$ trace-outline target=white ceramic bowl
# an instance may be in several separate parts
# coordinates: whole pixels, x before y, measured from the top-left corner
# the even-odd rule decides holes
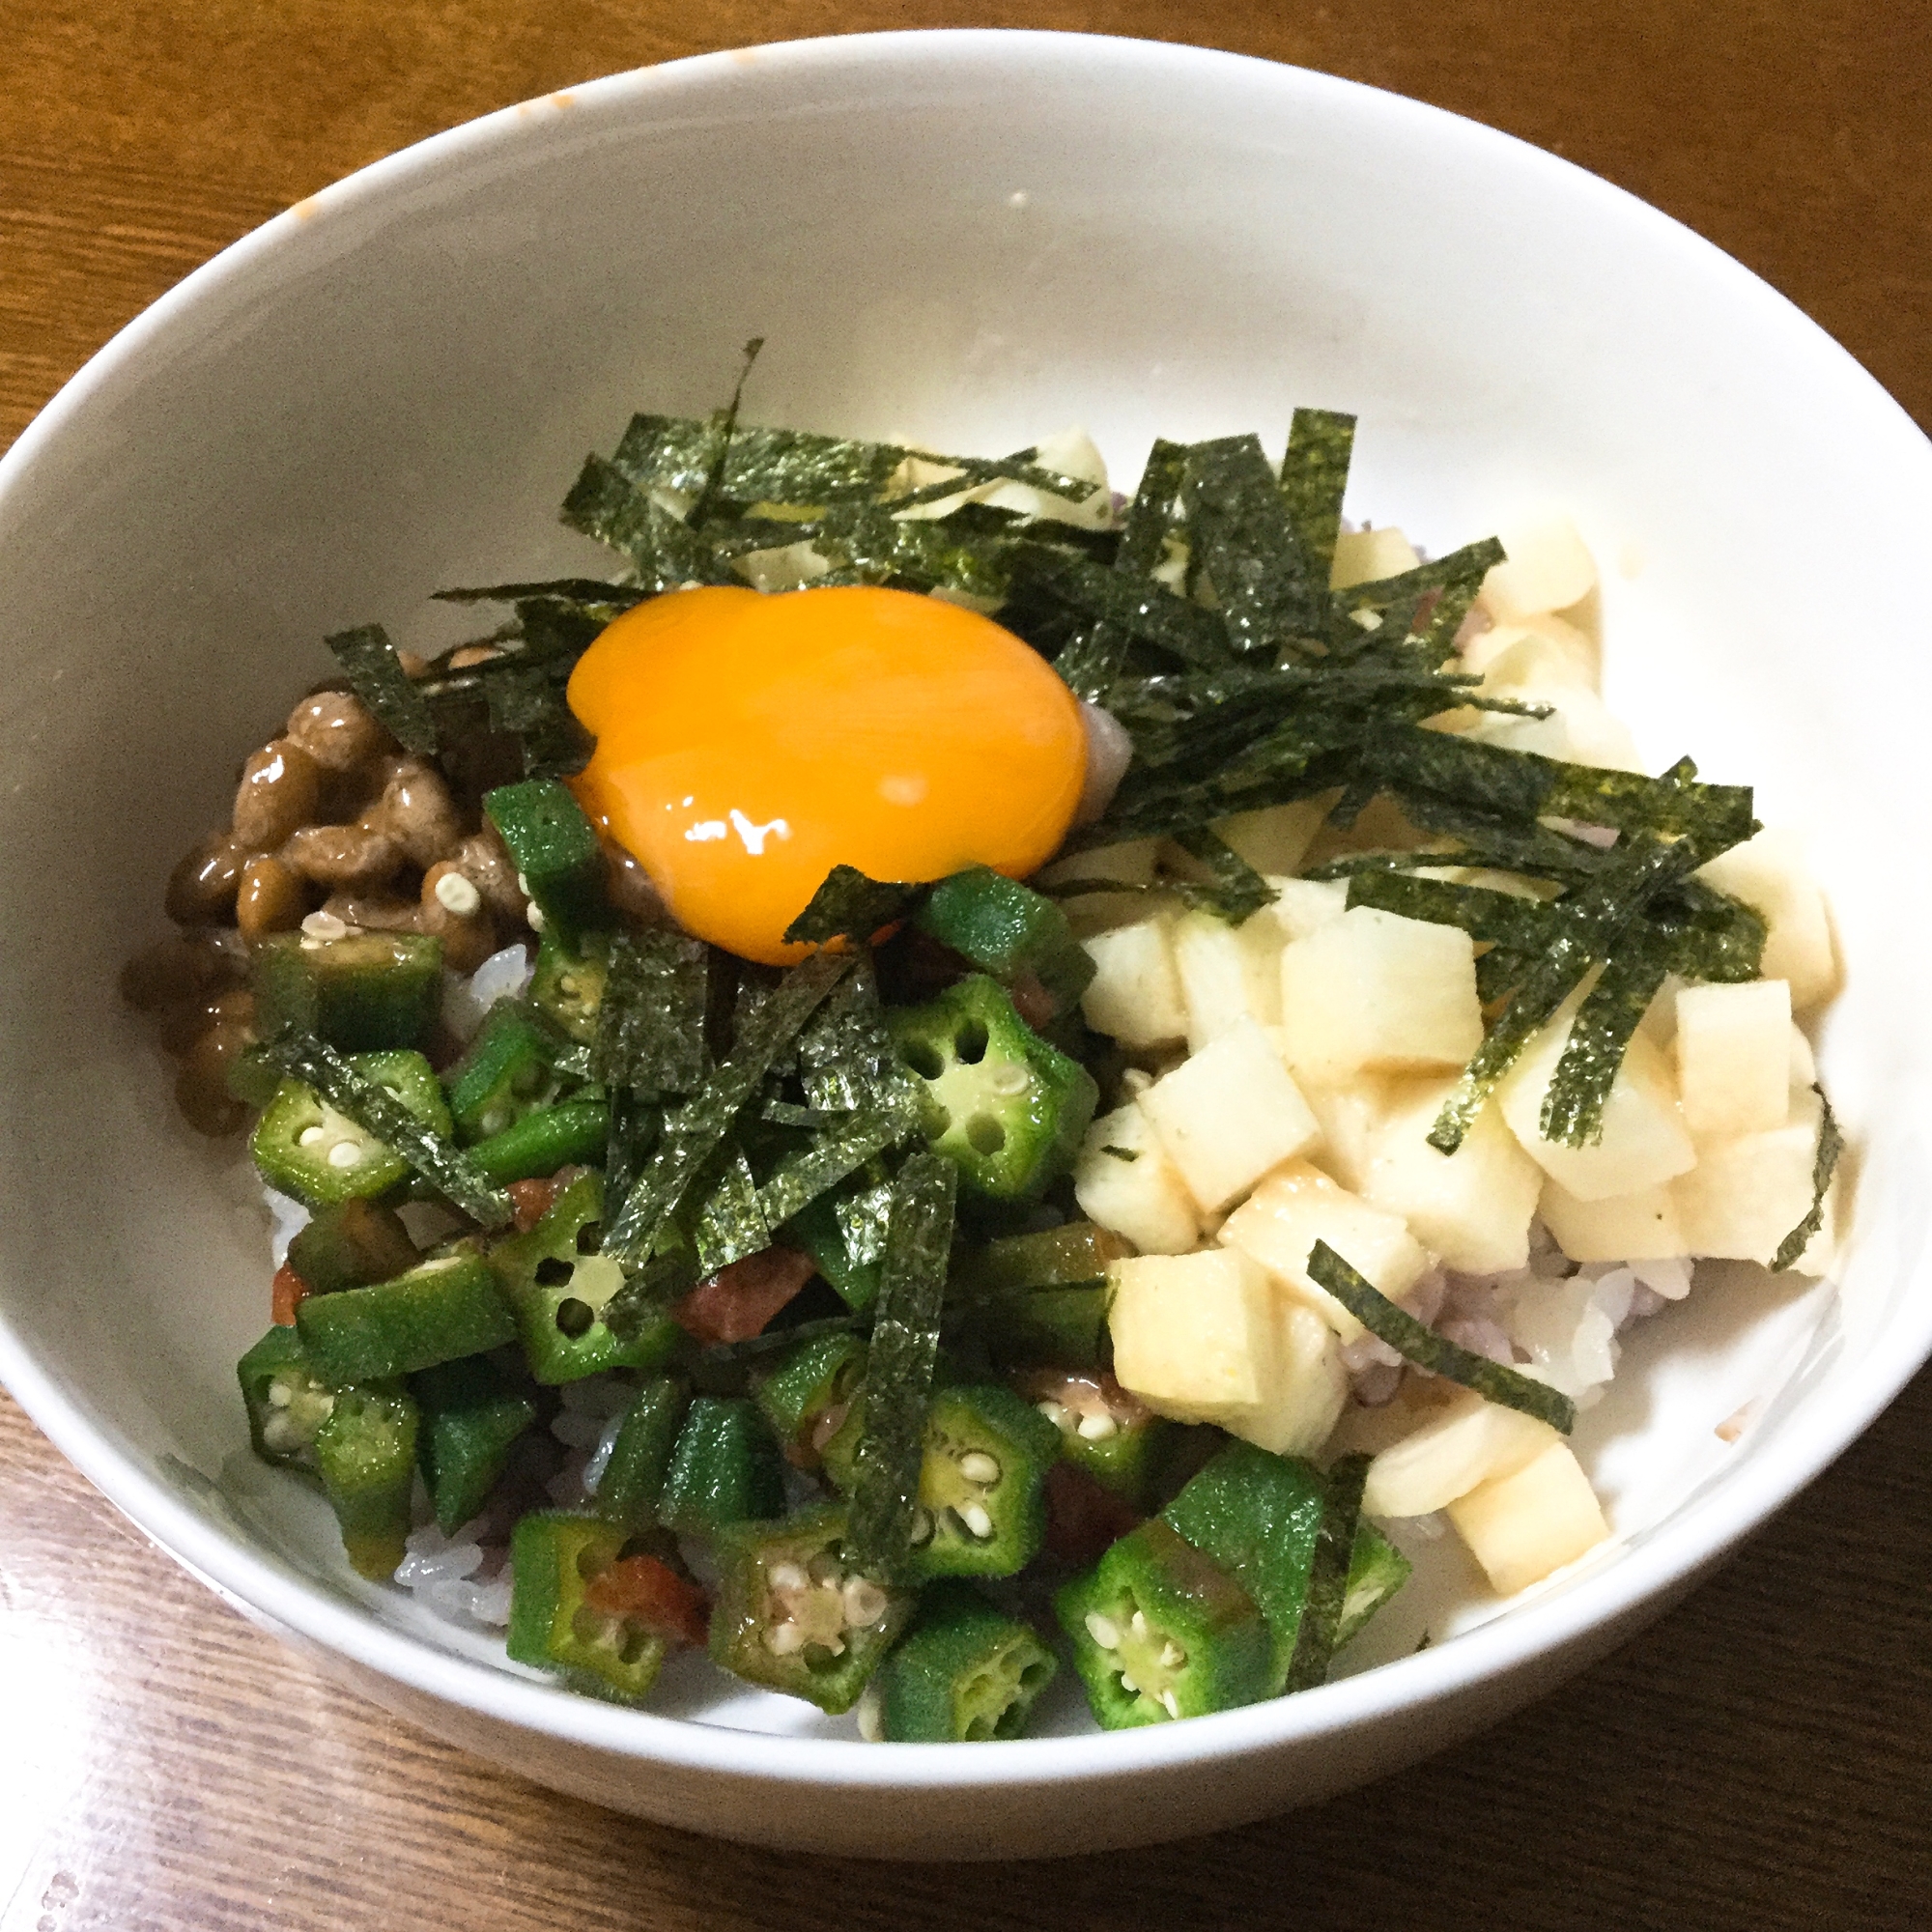
[[[1181,47],[1045,35],[953,33],[826,41],[712,56],[606,80],[490,117],[384,161],[275,219],[156,303],[84,370],[0,463],[0,851],[10,1022],[0,1039],[0,1372],[52,1439],[148,1533],[237,1604],[424,1727],[569,1792],[697,1830],[787,1845],[910,1856],[1017,1856],[1150,1840],[1254,1818],[1395,1768],[1498,1718],[1623,1639],[1844,1448],[1932,1347],[1926,1252],[1927,1003],[1915,996],[1922,916],[1895,884],[1890,838],[1918,823],[1929,628],[1920,561],[1932,513],[1932,449],[1872,381],[1782,298],[1682,227],[1561,161],[1424,106],[1315,74]],[[1722,1281],[1650,1325],[1583,1439],[1623,1536],[1614,1555],[1475,1630],[1309,1694],[1172,1727],[975,1747],[874,1747],[812,1734],[802,1706],[711,1696],[700,1668],[669,1685],[667,1715],[616,1710],[536,1683],[345,1573],[321,1504],[245,1456],[231,1364],[263,1323],[262,1222],[219,1160],[176,1127],[159,1057],[112,997],[114,967],[152,929],[167,866],[223,810],[235,764],[322,667],[321,635],[372,617],[417,637],[431,587],[599,565],[552,517],[586,448],[609,446],[634,405],[696,412],[719,399],[749,335],[768,338],[750,402],[758,418],[994,452],[1081,421],[1130,478],[1152,434],[1280,433],[1296,402],[1347,408],[1363,420],[1350,509],[1445,549],[1534,502],[1568,506],[1605,561],[1610,694],[1659,765],[1691,747],[1711,777],[1757,779],[1763,817],[1804,827],[1834,895],[1850,983],[1825,1030],[1823,1067],[1859,1153],[1857,1234],[1838,1301]],[[1712,1426],[1753,1395],[1763,1412],[1734,1448]]]

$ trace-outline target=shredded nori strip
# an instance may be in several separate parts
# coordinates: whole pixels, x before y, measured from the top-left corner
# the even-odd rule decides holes
[[[755,1099],[775,1063],[852,964],[850,957],[821,952],[793,969],[753,1011],[743,1013],[730,1054],[681,1107],[668,1115],[661,1143],[608,1221],[603,1251],[617,1260],[630,1278],[607,1306],[605,1320],[620,1335],[634,1334],[662,1307],[666,1294],[648,1267],[680,1209],[717,1160],[740,1114]]]
[[[688,1359],[700,1371],[709,1367],[720,1367],[780,1351],[833,1334],[864,1332],[870,1328],[872,1319],[869,1313],[852,1313],[819,1318],[786,1326],[776,1326],[735,1343],[710,1345],[695,1351]]]
[[[630,1088],[653,1095],[689,1094],[698,1086],[704,1072],[704,1022],[708,993],[708,953],[703,943],[672,930],[622,931],[612,937],[591,1064],[593,1077],[611,1086]]]
[[[595,743],[566,703],[563,687],[540,665],[517,665],[507,673],[484,681],[491,729],[514,734],[520,740],[524,773],[526,778],[565,777],[582,770],[590,756]]]
[[[1630,1041],[1668,973],[1668,958],[1639,942],[1620,945],[1578,1009],[1544,1099],[1539,1125],[1546,1139],[1577,1148],[1602,1141],[1604,1109]]]
[[[1669,844],[1638,841],[1586,890],[1565,903],[1566,916],[1464,1069],[1428,1137],[1431,1145],[1445,1154],[1453,1154],[1493,1089],[1534,1034],[1553,1015],[1593,963],[1609,957],[1622,935],[1662,887],[1682,877],[1699,859],[1690,839]]]
[[[836,1127],[830,1128],[808,1146],[783,1158],[759,1192],[760,1208],[770,1224],[777,1227],[906,1136],[909,1124],[899,1113],[875,1108],[857,1113]]]
[[[1212,879],[1208,885],[1192,885],[1187,894],[1190,902],[1215,913],[1236,927],[1274,900],[1274,893],[1261,873],[1212,831],[1201,826],[1177,833],[1175,842],[1208,868]]]
[[[1315,583],[1276,478],[1256,437],[1248,435],[1197,443],[1188,448],[1182,495],[1187,508],[1191,570],[1208,580],[1234,649],[1245,654],[1275,652],[1298,639],[1319,639],[1326,626],[1326,582]]]
[[[1340,1457],[1326,1474],[1323,1512],[1317,1538],[1295,1646],[1285,1688],[1287,1693],[1317,1688],[1326,1682],[1343,1618],[1350,1567],[1361,1515],[1361,1507],[1370,1458],[1362,1453]]]
[[[923,1452],[923,1433],[940,1336],[942,1308],[952,1233],[957,1169],[942,1156],[923,1151],[911,1156],[895,1183],[869,1354],[863,1385],[864,1418],[848,1523],[846,1557],[856,1570],[887,1581],[902,1579],[908,1565]]]
[[[1356,417],[1350,414],[1298,407],[1293,412],[1288,445],[1280,475],[1280,490],[1311,579],[1325,591],[1332,567],[1351,453]]]
[[[1550,1385],[1448,1342],[1382,1294],[1325,1242],[1318,1239],[1306,1264],[1310,1278],[1334,1296],[1373,1333],[1415,1366],[1477,1392],[1490,1402],[1535,1416],[1566,1435],[1573,1430],[1577,1411],[1571,1399]]]
[[[1843,1138],[1832,1108],[1821,1086],[1812,1088],[1818,1094],[1822,1110],[1813,1179],[1813,1200],[1809,1211],[1781,1242],[1771,1264],[1772,1272],[1781,1272],[1795,1265],[1823,1224],[1826,1196],[1843,1148]]]
[[[439,745],[436,725],[425,699],[401,666],[394,646],[382,625],[368,625],[328,636],[324,641],[342,668],[356,696],[405,749],[425,757],[434,755]]]
[[[459,1209],[485,1228],[504,1228],[515,1218],[509,1197],[492,1184],[462,1150],[424,1124],[389,1091],[363,1077],[343,1056],[313,1035],[294,1031],[262,1042],[258,1051],[292,1077],[312,1089],[327,1104],[378,1138]]]
[[[700,1273],[707,1277],[737,1261],[765,1250],[773,1240],[773,1225],[764,1212],[760,1193],[743,1149],[732,1147],[725,1149],[716,1176],[698,1209],[692,1238]]]
[[[1493,889],[1474,887],[1398,872],[1363,869],[1350,873],[1347,907],[1367,906],[1415,920],[1457,926],[1474,939],[1521,952],[1534,952],[1548,941],[1556,916],[1548,903]],[[1406,854],[1411,863],[1431,864],[1431,858]]]
[[[853,866],[836,865],[781,936],[786,944],[823,944],[841,938],[860,944],[868,943],[876,932],[908,917],[927,895],[931,885],[873,880]]]

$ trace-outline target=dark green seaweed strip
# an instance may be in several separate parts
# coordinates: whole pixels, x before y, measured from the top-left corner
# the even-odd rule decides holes
[[[1821,1087],[1813,1086],[1819,1096],[1822,1110],[1813,1179],[1813,1200],[1809,1211],[1781,1242],[1770,1265],[1775,1273],[1794,1266],[1823,1224],[1826,1196],[1843,1148],[1843,1139],[1832,1108]]]
[[[724,471],[737,426],[745,384],[764,345],[762,336],[749,340],[744,346],[740,370],[718,430],[716,452],[696,499],[689,509],[687,522],[699,526],[705,520],[710,506],[722,490]]]
[[[1560,915],[1543,902],[1496,890],[1411,876],[1404,872],[1359,869],[1350,874],[1349,908],[1364,905],[1411,919],[1460,927],[1475,939],[1519,952],[1532,952],[1544,946]],[[1438,858],[1419,859],[1409,854],[1410,863],[1446,863]]]
[[[1543,1102],[1539,1125],[1545,1138],[1579,1148],[1602,1141],[1604,1109],[1630,1041],[1668,972],[1668,954],[1644,943],[1644,935],[1632,932],[1607,960],[1603,973],[1578,1009]]]
[[[840,937],[858,944],[867,944],[876,932],[910,916],[930,891],[930,884],[877,881],[850,865],[836,865],[781,936],[786,944],[824,944]]]
[[[1625,833],[1647,832],[1657,836],[1681,835],[1696,839],[1705,862],[1749,838],[1758,828],[1753,816],[1751,787],[1696,782],[1694,765],[1687,758],[1659,778],[1591,766],[1557,763],[1540,809],[1540,814],[1617,827]]]
[[[1589,886],[1563,902],[1565,915],[1508,1005],[1463,1070],[1428,1137],[1430,1144],[1445,1154],[1453,1154],[1493,1089],[1532,1037],[1554,1014],[1593,962],[1609,957],[1619,940],[1662,888],[1684,875],[1698,860],[1690,840],[1672,845],[1644,841],[1634,845]]]
[[[923,456],[920,461],[952,469],[958,473],[885,498],[886,506],[895,513],[917,506],[939,501],[991,482],[1009,481],[1029,486],[1043,494],[1072,502],[1087,501],[1101,486],[1095,482],[1041,468],[1035,460],[1037,450],[1031,446],[1004,458],[988,459],[954,456]]]
[[[871,1324],[871,1314],[849,1313],[769,1328],[736,1343],[711,1345],[696,1351],[690,1359],[699,1368],[731,1364],[784,1350],[829,1335],[866,1331]]]
[[[1190,898],[1236,927],[1272,901],[1275,895],[1263,876],[1211,829],[1195,826],[1177,833],[1175,842],[1208,868],[1211,878],[1208,885],[1192,885]]]
[[[828,507],[819,522],[814,547],[834,566],[854,575],[848,581],[905,583],[925,591],[942,588],[993,599],[1004,599],[1009,586],[1009,541],[974,528],[974,520],[962,516],[936,520],[895,518],[888,507],[872,504],[838,504]]]
[[[942,1305],[952,1233],[956,1169],[939,1154],[915,1153],[895,1182],[870,1350],[863,1386],[865,1408],[848,1525],[847,1556],[855,1569],[888,1581],[902,1577],[907,1568],[923,1453],[923,1432],[940,1336]]]
[[[611,1088],[609,1098],[611,1117],[606,1152],[605,1195],[608,1203],[618,1203],[628,1194],[658,1144],[663,1128],[663,1112],[653,1098],[625,1087]]]
[[[1271,653],[1293,639],[1319,638],[1326,626],[1325,582],[1315,584],[1276,478],[1253,435],[1203,441],[1188,448],[1182,495],[1187,508],[1191,567],[1209,580],[1233,647],[1243,653]]]
[[[1292,1693],[1319,1687],[1326,1682],[1343,1618],[1350,1561],[1361,1516],[1361,1507],[1370,1457],[1358,1453],[1339,1458],[1326,1474],[1323,1511],[1312,1560],[1306,1596],[1285,1690]]]
[[[654,593],[686,584],[741,584],[742,579],[714,557],[702,538],[632,483],[610,461],[594,455],[587,459],[560,512],[561,522],[627,555],[636,570],[640,586]]]
[[[528,778],[556,778],[579,773],[589,760],[595,742],[568,707],[562,686],[539,665],[524,665],[485,682],[488,719],[493,730],[513,734],[520,740],[524,774]]]
[[[1324,1241],[1316,1241],[1306,1265],[1310,1278],[1334,1296],[1373,1333],[1419,1368],[1475,1391],[1490,1402],[1537,1417],[1566,1435],[1574,1429],[1576,1413],[1572,1400],[1550,1385],[1450,1343],[1385,1296]]]
[[[533,600],[594,608],[607,608],[614,614],[635,607],[649,594],[637,586],[607,582],[601,580],[570,578],[483,586],[451,587],[432,593],[433,600],[455,603],[487,602],[518,603]]]
[[[1140,641],[1156,646],[1186,663],[1214,668],[1230,663],[1227,626],[1220,615],[1183,599],[1158,584],[1044,544],[1016,544],[1011,553],[1010,570],[1013,582],[1049,597],[1090,620],[1104,620]]]
[[[655,1095],[691,1093],[703,1078],[708,956],[704,943],[670,930],[654,930],[640,933],[621,932],[612,938],[591,1063],[592,1077],[613,1087],[625,1087]]]
[[[704,1172],[712,1165],[738,1117],[758,1093],[773,1065],[852,964],[848,957],[821,952],[790,971],[770,997],[743,1021],[730,1053],[685,1104],[667,1118],[663,1139],[608,1224],[604,1247],[630,1274],[644,1268],[666,1229]],[[639,1281],[632,1281],[612,1298],[606,1315],[613,1327],[639,1326],[652,1310]]]
[[[1424,594],[1472,581],[1478,587],[1492,566],[1506,559],[1502,545],[1492,536],[1414,567],[1392,578],[1374,581],[1330,593],[1331,635],[1343,635],[1360,628],[1354,620],[1357,612],[1382,613],[1400,608],[1413,609]]]
[[[403,669],[392,642],[382,625],[368,625],[328,636],[324,641],[344,671],[355,693],[405,749],[424,757],[434,755],[439,745],[435,724],[423,696]]]
[[[1744,982],[1759,978],[1766,932],[1764,918],[1749,906],[1719,892],[1692,876],[1661,896],[1652,914],[1670,942],[1672,969],[1688,979],[1722,982]]]
[[[730,1148],[719,1164],[716,1176],[698,1207],[693,1239],[700,1273],[706,1276],[771,1246],[773,1226],[764,1213],[761,1195],[743,1151]]]
[[[776,1228],[908,1133],[907,1122],[897,1113],[876,1108],[864,1111],[837,1126],[825,1130],[811,1144],[783,1158],[760,1191],[759,1202],[766,1220]]]
[[[1278,484],[1311,579],[1325,591],[1332,566],[1351,454],[1356,418],[1350,414],[1322,410],[1295,409]]]
[[[312,1035],[296,1032],[263,1041],[259,1051],[286,1073],[311,1088],[327,1104],[378,1138],[460,1210],[486,1228],[501,1228],[513,1221],[513,1208],[507,1196],[491,1184],[461,1149],[424,1124],[389,1091],[363,1077],[343,1056]]]
[[[921,1119],[921,1086],[901,1061],[886,1025],[871,961],[862,955],[849,976],[838,984],[798,1037],[799,1075],[808,1104],[826,1113],[849,1114],[870,1109],[887,1111],[909,1126]]]

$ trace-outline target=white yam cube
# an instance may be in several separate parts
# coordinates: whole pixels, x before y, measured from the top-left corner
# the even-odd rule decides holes
[[[1539,1213],[1564,1255],[1579,1263],[1672,1259],[1690,1253],[1670,1185],[1661,1185],[1634,1193],[1582,1202],[1551,1179],[1545,1179]]]
[[[1481,1042],[1483,1033],[1471,937],[1461,928],[1406,918],[1369,907],[1356,907],[1284,950],[1281,965],[1282,1023],[1292,1065],[1331,1083],[1354,1071],[1415,1072],[1461,1067]]]
[[[1483,674],[1487,684],[1542,687],[1578,686],[1595,691],[1599,681],[1597,645],[1585,632],[1551,613],[1540,613],[1524,624],[1496,624],[1468,639],[1462,649],[1463,668]]]
[[[1608,1539],[1610,1531],[1595,1493],[1571,1449],[1559,1438],[1513,1473],[1493,1477],[1447,1506],[1450,1521],[1475,1557],[1496,1594],[1507,1596],[1540,1581]]]
[[[1316,1242],[1324,1241],[1388,1298],[1399,1301],[1429,1268],[1429,1258],[1400,1217],[1375,1207],[1346,1189],[1305,1159],[1294,1159],[1269,1174],[1220,1229],[1218,1239],[1248,1254],[1294,1296],[1316,1311],[1346,1346],[1365,1332],[1359,1320],[1309,1275],[1307,1264]]]
[[[1141,889],[1155,882],[1161,841],[1151,838],[1075,854],[1048,866],[1039,876],[1042,885],[1100,882]],[[1074,932],[1083,937],[1127,923],[1144,922],[1149,916],[1150,898],[1141,891],[1120,893],[1089,892],[1067,896],[1062,904]]]
[[[1400,529],[1392,526],[1352,532],[1338,532],[1330,576],[1330,588],[1341,589],[1396,576],[1415,567],[1421,559]]]
[[[1268,875],[1267,883],[1275,895],[1272,904],[1255,917],[1272,919],[1287,944],[1298,941],[1341,917],[1347,909],[1348,880],[1323,881]]]
[[[1785,1238],[1811,1209],[1822,1104],[1815,1092],[1804,1090],[1794,1095],[1789,1122],[1775,1129],[1699,1145],[1697,1166],[1675,1180],[1672,1191],[1690,1255],[1745,1260],[1769,1264]],[[1801,1272],[1823,1273],[1831,1266],[1830,1242],[1814,1241],[1799,1264]]]
[[[1350,1382],[1339,1340],[1317,1313],[1287,1295],[1277,1295],[1278,1365],[1275,1380],[1252,1414],[1234,1417],[1222,1424],[1229,1432],[1276,1455],[1309,1456],[1321,1449],[1334,1430],[1349,1398]]]
[[[1513,1136],[1492,1100],[1480,1111],[1454,1155],[1441,1154],[1427,1139],[1456,1083],[1435,1080],[1390,1083],[1380,1122],[1370,1135],[1368,1155],[1354,1185],[1366,1200],[1403,1217],[1417,1239],[1454,1271],[1484,1275],[1522,1267],[1528,1263],[1528,1233],[1544,1181],[1543,1171]]]
[[[1274,923],[1257,915],[1236,927],[1210,913],[1196,911],[1180,915],[1170,927],[1173,958],[1186,1019],[1185,1035],[1191,1051],[1196,1052],[1244,1018],[1271,1027],[1280,1018],[1280,931]]]
[[[1214,823],[1212,831],[1253,867],[1264,874],[1293,874],[1299,867],[1311,842],[1325,818],[1330,802],[1328,797],[1316,797],[1244,812]]]
[[[1800,1091],[1813,1087],[1817,1081],[1815,1058],[1808,1038],[1794,1021],[1789,1039],[1789,1088]]]
[[[1171,941],[1169,921],[1145,920],[1084,939],[1083,947],[1094,963],[1094,976],[1080,999],[1086,1023],[1132,1049],[1157,1046],[1183,1038],[1188,1024]]]
[[[1479,742],[1596,768],[1634,772],[1644,769],[1634,736],[1594,692],[1580,686],[1498,685],[1492,689],[1486,683],[1486,695],[1526,703],[1543,703],[1553,707],[1546,718],[1496,712],[1482,713],[1466,734]]]
[[[1093,1221],[1124,1236],[1145,1255],[1181,1254],[1195,1245],[1201,1227],[1192,1195],[1138,1105],[1131,1102],[1093,1122],[1074,1165],[1074,1193],[1082,1211]]]
[[[1477,601],[1496,623],[1524,623],[1542,613],[1564,611],[1579,602],[1597,586],[1597,571],[1592,555],[1572,523],[1562,517],[1504,526],[1499,533],[1507,560],[1492,568],[1486,577]]]
[[[1601,1139],[1577,1148],[1544,1138],[1539,1124],[1545,1101],[1585,989],[1579,989],[1534,1037],[1498,1087],[1496,1097],[1508,1125],[1533,1159],[1574,1196],[1586,1201],[1637,1192],[1660,1184],[1691,1168],[1698,1156],[1682,1118],[1670,1064],[1640,1030],[1630,1039],[1603,1108]]]
[[[1695,1140],[1722,1139],[1782,1126],[1789,1112],[1792,1019],[1789,983],[1780,980],[1761,980],[1753,982],[1687,985],[1677,993],[1675,1052],[1680,1098],[1685,1123]]]
[[[1110,1264],[1108,1323],[1113,1342],[1115,1378],[1157,1412],[1180,1421],[1223,1423],[1228,1416],[1253,1416],[1280,1379],[1281,1325],[1275,1289],[1264,1271],[1236,1250],[1212,1250],[1199,1253],[1127,1259]]]
[[[1391,1113],[1391,1095],[1406,1094],[1410,1083],[1382,1076],[1358,1075],[1338,1085],[1325,1085],[1304,1079],[1297,1082],[1320,1124],[1322,1137],[1310,1157],[1343,1186],[1360,1194],[1378,1136],[1384,1130]]]
[[[1320,1138],[1320,1125],[1265,1032],[1252,1019],[1244,1019],[1147,1089],[1138,1101],[1204,1214],[1217,1213],[1245,1192],[1269,1169],[1305,1151]]]
[[[1703,866],[1695,876],[1760,912],[1768,927],[1760,968],[1765,978],[1788,980],[1793,1009],[1803,1011],[1832,995],[1838,984],[1838,969],[1825,899],[1808,868],[1799,835],[1787,830],[1768,830]]]
[[[1548,1424],[1520,1411],[1492,1404],[1471,1390],[1443,1405],[1414,1432],[1374,1457],[1368,1471],[1362,1506],[1373,1517],[1405,1518],[1434,1514],[1492,1478],[1513,1473],[1561,1438]]]

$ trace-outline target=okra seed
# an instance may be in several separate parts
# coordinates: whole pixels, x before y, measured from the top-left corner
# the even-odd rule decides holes
[[[362,1157],[362,1151],[359,1145],[351,1139],[338,1142],[330,1148],[327,1156],[328,1165],[334,1169],[345,1170],[359,1164]]]
[[[1140,1688],[1130,1675],[1122,1671],[1120,1677],[1120,1683],[1122,1692],[1128,1695],[1138,1695]]]
[[[325,1130],[319,1123],[303,1129],[298,1137],[298,1146],[305,1149],[313,1146],[325,1139]]]
[[[530,888],[526,875],[520,870],[517,874],[517,886],[520,893],[526,898],[530,895]]]
[[[808,1586],[808,1577],[803,1568],[794,1563],[784,1562],[774,1566],[769,1573],[769,1584],[774,1591],[791,1592],[802,1591]]]
[[[973,1482],[988,1486],[998,1483],[1002,1473],[1001,1465],[995,1458],[981,1451],[971,1451],[960,1458],[958,1465],[961,1475]]]
[[[870,1628],[883,1617],[888,1606],[887,1595],[867,1578],[856,1577],[846,1583],[841,1593],[841,1607],[848,1624],[857,1629]]]
[[[526,918],[531,929],[540,933],[544,930],[546,923],[541,907],[532,899],[527,908]]]
[[[868,1687],[859,1702],[856,1713],[858,1728],[862,1739],[869,1743],[880,1743],[885,1741],[883,1703],[875,1685]]]
[[[1163,1668],[1174,1670],[1182,1667],[1186,1661],[1185,1654],[1178,1644],[1170,1641],[1164,1645],[1160,1655],[1159,1661]]]
[[[996,1069],[989,1078],[988,1085],[993,1092],[1004,1096],[1015,1096],[1026,1092],[1032,1083],[1031,1075],[1027,1068],[1016,1064],[1009,1064]]]
[[[475,914],[482,905],[481,894],[473,883],[460,871],[444,872],[437,881],[433,889],[437,901],[447,911],[462,919]]]
[[[923,1546],[930,1540],[933,1533],[933,1520],[929,1512],[923,1508],[916,1508],[913,1515],[911,1529],[911,1541],[915,1547]]]
[[[1147,1639],[1150,1634],[1150,1629],[1144,1613],[1137,1608],[1132,1614],[1130,1626],[1133,1634],[1138,1638]]]
[[[288,1407],[293,1400],[293,1392],[286,1383],[278,1381],[270,1384],[268,1393],[268,1401],[270,1406],[276,1407]]]
[[[1121,1638],[1121,1632],[1115,1622],[1098,1612],[1089,1612],[1085,1619],[1086,1630],[1099,1648],[1110,1650],[1118,1648]]]
[[[961,1521],[970,1534],[980,1541],[989,1541],[995,1532],[991,1518],[983,1506],[974,1501],[963,1506],[957,1513]]]
[[[347,935],[349,929],[345,922],[333,914],[323,911],[309,913],[301,922],[300,929],[304,937],[324,943],[339,940]]]
[[[1111,1438],[1118,1433],[1118,1424],[1112,1415],[1103,1413],[1083,1416],[1077,1425],[1077,1433],[1084,1440],[1096,1441]]]
[[[1045,1400],[1037,1405],[1038,1411],[1064,1433],[1072,1426],[1073,1420],[1071,1412],[1065,1406],[1051,1400]]]
[[[1176,1692],[1171,1688],[1162,1691],[1159,1696],[1159,1701],[1170,1719],[1179,1719],[1179,1714]]]

